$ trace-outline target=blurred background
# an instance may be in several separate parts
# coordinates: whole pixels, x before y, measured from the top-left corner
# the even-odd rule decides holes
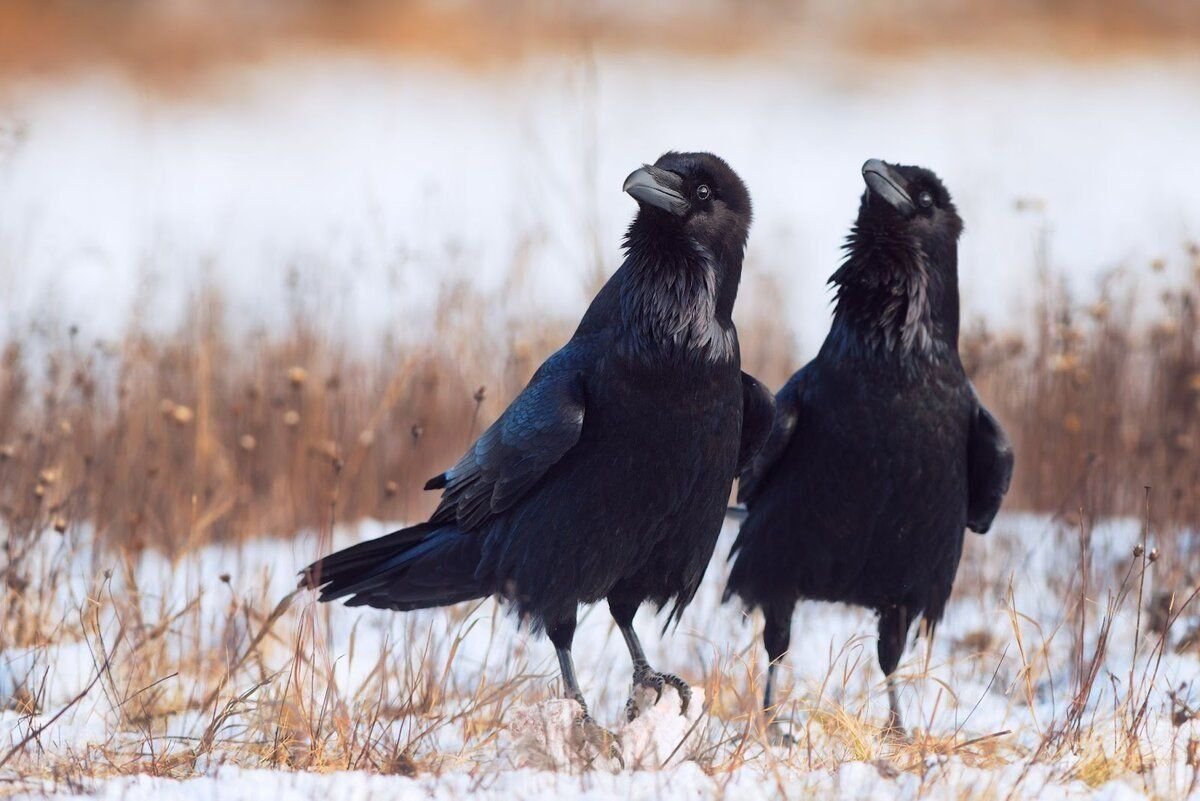
[[[777,389],[819,346],[830,322],[831,291],[869,157],[933,167],[953,194],[967,227],[960,243],[961,355],[980,395],[1015,440],[1014,483],[995,531],[968,537],[949,613],[933,645],[914,647],[902,668],[904,702],[922,735],[888,746],[870,611],[802,604],[782,697],[804,725],[803,745],[773,754],[742,739],[756,726],[762,675],[756,618],[719,605],[735,523],[727,526],[697,601],[672,637],[646,639],[652,662],[703,684],[712,724],[708,753],[667,784],[699,798],[689,777],[766,795],[1015,797],[1098,786],[1102,797],[1180,798],[1200,786],[1200,3],[1195,0],[0,0],[0,781],[37,794],[101,792],[98,776],[237,778],[232,766],[439,775],[455,787],[527,797],[611,786],[492,781],[518,701],[545,700],[557,675],[550,649],[505,622],[495,602],[405,615],[326,606],[295,591],[295,569],[330,551],[428,514],[437,496],[420,488],[451,464],[568,336],[600,283],[619,265],[621,237],[635,210],[620,184],[667,149],[707,149],[722,155],[746,179],[756,203],[736,311],[746,369]],[[581,678],[602,724],[622,716],[629,665],[602,608],[584,614],[576,641]],[[172,785],[107,784],[107,797],[185,792]],[[285,782],[246,772],[248,794]],[[363,795],[343,772],[328,775],[337,792]]]
[[[748,367],[776,388],[818,348],[830,317],[829,277],[863,189],[858,167],[869,156],[932,167],[945,179],[967,224],[960,251],[965,364],[1016,440],[1019,464],[1011,506],[1079,521],[1120,513],[1172,524],[1200,520],[1200,377],[1195,300],[1200,283],[1200,5],[1186,0],[906,0],[902,2],[580,2],[205,0],[5,1],[0,14],[0,513],[14,533],[86,522],[111,542],[168,549],[361,519],[412,519],[434,502],[418,490],[494,418],[542,359],[565,339],[593,293],[620,262],[620,238],[635,206],[619,189],[624,175],[668,149],[708,149],[725,157],[750,185],[756,215],[737,315]]]

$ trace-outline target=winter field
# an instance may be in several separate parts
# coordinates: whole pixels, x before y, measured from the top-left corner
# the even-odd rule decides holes
[[[325,548],[316,536],[203,548],[173,561],[153,553],[125,559],[93,551],[87,528],[41,533],[26,558],[30,579],[19,612],[24,625],[38,628],[44,645],[4,650],[0,690],[10,701],[4,716],[4,790],[19,797],[212,798],[537,798],[1181,798],[1195,791],[1200,775],[1194,680],[1200,669],[1200,618],[1192,598],[1163,598],[1156,532],[1128,519],[1081,531],[1040,516],[1009,515],[986,537],[971,536],[950,612],[929,648],[921,640],[901,665],[903,707],[914,733],[910,743],[880,738],[887,700],[874,658],[873,620],[848,608],[801,605],[795,623],[797,646],[787,662],[783,711],[795,745],[772,745],[753,713],[764,669],[757,620],[719,603],[726,565],[718,558],[678,630],[660,639],[649,612],[638,618],[653,664],[677,670],[698,688],[703,707],[682,718],[672,691],[633,724],[622,724],[629,677],[623,645],[603,606],[585,614],[575,643],[581,682],[599,721],[621,734],[627,769],[597,759],[587,771],[569,747],[571,703],[555,700],[556,666],[548,643],[528,638],[493,602],[408,616],[314,605],[311,594],[292,595],[296,569]],[[374,521],[336,530],[336,545],[389,530]]]
[[[71,55],[71,69],[13,72],[13,47],[0,49],[0,717],[0,797],[139,799],[801,799],[1200,799],[1200,275],[1200,161],[1191,156],[1200,122],[1200,58],[1185,25],[1171,47],[1135,46],[1075,60],[1053,47],[1033,53],[938,46],[912,53],[831,44],[816,28],[724,46],[661,41],[647,14],[606,32],[601,28],[482,64],[421,46],[393,54],[385,30],[354,33],[369,43],[232,58],[216,43],[195,72]],[[929,165],[944,178],[967,225],[960,249],[964,363],[981,395],[1012,434],[1019,463],[1005,510],[988,536],[969,535],[953,598],[935,637],[915,640],[899,670],[910,741],[881,736],[888,704],[869,612],[802,603],[783,680],[782,744],[757,713],[765,670],[759,617],[720,603],[735,524],[730,522],[695,601],[672,632],[644,609],[637,624],[653,665],[689,680],[697,703],[682,717],[673,691],[625,724],[631,666],[605,606],[584,610],[574,650],[581,683],[598,723],[619,734],[625,767],[578,749],[551,644],[526,632],[493,601],[406,615],[317,604],[295,590],[298,570],[319,555],[421,518],[436,499],[419,486],[451,463],[566,337],[599,283],[620,263],[620,238],[634,210],[620,180],[665,150],[694,148],[723,154],[750,185],[756,210],[736,317],[747,369],[775,388],[817,348],[830,320],[827,284],[863,187],[858,168],[868,156]],[[437,46],[477,51],[494,37],[494,19],[460,20],[467,32]],[[3,23],[42,17],[35,3],[0,10],[0,45],[15,41]],[[811,2],[829,21],[852,17],[841,3]],[[197,4],[177,0],[178,30]],[[67,49],[94,38],[85,24]],[[1158,1],[1192,19],[1186,2]]]

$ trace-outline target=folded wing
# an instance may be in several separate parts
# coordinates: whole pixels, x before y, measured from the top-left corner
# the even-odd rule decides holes
[[[972,421],[968,446],[968,512],[967,525],[971,530],[982,534],[988,531],[1010,486],[1014,464],[1014,456],[1011,442],[995,417],[981,405],[977,405]]]

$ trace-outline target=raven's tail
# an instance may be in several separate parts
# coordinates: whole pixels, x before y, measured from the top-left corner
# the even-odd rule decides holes
[[[300,587],[321,589],[320,602],[326,602],[349,596],[348,606],[366,606],[404,611],[446,605],[487,596],[493,591],[476,575],[480,560],[482,538],[464,533],[443,523],[422,523],[333,553],[313,563],[301,571]]]

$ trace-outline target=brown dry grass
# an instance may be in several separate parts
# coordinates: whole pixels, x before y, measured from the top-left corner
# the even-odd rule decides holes
[[[311,531],[326,543],[335,525],[363,518],[415,519],[435,500],[418,490],[426,478],[448,465],[570,331],[570,322],[543,318],[512,323],[496,336],[460,310],[492,301],[458,287],[447,289],[428,339],[348,349],[297,322],[289,330],[243,337],[228,333],[216,294],[199,299],[190,318],[166,337],[133,330],[118,344],[89,345],[68,332],[7,343],[0,358],[0,527],[6,531],[0,633],[2,648],[41,651],[65,642],[86,645],[93,671],[74,704],[102,704],[112,736],[82,751],[39,756],[42,737],[56,725],[36,671],[4,701],[24,719],[25,740],[1,756],[22,778],[44,777],[71,788],[98,776],[138,773],[187,778],[220,763],[309,770],[357,769],[398,774],[455,769],[483,773],[512,703],[546,695],[548,678],[530,654],[508,654],[502,680],[454,681],[449,666],[458,643],[479,621],[468,606],[450,611],[448,630],[433,632],[407,621],[402,644],[385,640],[370,676],[350,689],[334,678],[340,654],[308,596],[274,595],[251,577],[188,573],[192,592],[170,598],[140,587],[139,556],[164,551],[181,564],[202,545]],[[752,762],[786,788],[798,771],[830,770],[849,760],[925,777],[940,759],[984,767],[1053,764],[1063,777],[1098,786],[1111,778],[1146,776],[1157,747],[1147,735],[1147,704],[1161,654],[1195,649],[1193,553],[1178,532],[1200,520],[1200,361],[1196,307],[1200,284],[1200,247],[1183,249],[1192,272],[1135,319],[1133,297],[1108,288],[1097,298],[1072,298],[1050,280],[1022,334],[992,334],[975,325],[963,339],[963,355],[982,395],[1007,425],[1016,442],[1019,469],[1007,509],[1049,512],[1078,534],[1079,569],[1061,585],[1062,620],[1031,622],[1011,594],[1003,604],[1017,644],[1010,696],[1031,708],[1048,682],[1064,695],[1055,718],[1035,721],[1041,744],[1032,750],[1004,733],[925,732],[907,745],[880,740],[877,709],[830,692],[871,667],[860,646],[810,692],[794,692],[793,709],[806,720],[802,743],[780,762],[761,748],[766,735],[754,713],[759,690],[755,655],[714,665],[703,678],[719,724],[704,770],[719,777]],[[751,284],[739,309],[747,367],[777,387],[801,359],[784,328],[779,291]],[[1096,519],[1115,514],[1139,517],[1156,542],[1116,565],[1093,565],[1089,538]],[[1097,717],[1095,698],[1113,677],[1103,674],[1112,623],[1136,614],[1145,658]],[[115,565],[80,598],[64,601],[57,591],[77,558]],[[1005,598],[1004,577],[985,574],[967,558],[958,597]],[[969,660],[992,653],[994,632],[956,642],[952,658]],[[1050,653],[1056,641],[1072,643],[1069,683],[1054,685]],[[215,593],[225,606],[215,623],[221,646],[212,647],[213,621],[201,607]],[[1196,716],[1184,692],[1174,711],[1178,732]],[[905,678],[933,685],[929,671],[918,663]]]
[[[1132,290],[1122,291],[1111,281],[1093,298],[1072,299],[1057,280],[1045,279],[1032,321],[1019,333],[992,334],[978,324],[963,339],[964,361],[985,401],[998,412],[1014,437],[1018,458],[1011,506],[1073,517],[1083,509],[1090,520],[1110,515],[1149,516],[1154,524],[1173,522],[1195,525],[1200,519],[1200,396],[1200,245],[1183,247],[1178,260],[1188,265],[1187,277],[1139,307]],[[1149,271],[1162,271],[1163,262],[1154,262]]]
[[[429,337],[409,344],[386,338],[375,345],[348,350],[307,327],[299,314],[289,330],[236,337],[228,333],[217,296],[202,297],[176,332],[158,338],[134,329],[119,343],[88,345],[69,332],[6,343],[0,357],[0,520],[14,533],[92,522],[101,539],[135,550],[148,546],[173,552],[209,542],[320,529],[331,519],[416,519],[436,500],[419,490],[425,479],[444,469],[521,388],[538,364],[570,334],[568,320],[514,320],[497,336],[456,310],[490,302],[459,286],[446,290]],[[1153,319],[1134,323],[1132,298],[1109,295],[1076,302],[1048,280],[1032,320],[1022,333],[994,334],[976,324],[963,337],[963,358],[983,398],[1006,424],[1016,444],[1018,467],[1007,509],[1045,512],[1066,517],[1148,516],[1153,524],[1197,522],[1200,512],[1200,334],[1200,248],[1185,251],[1195,276],[1164,293]],[[740,312],[746,367],[777,387],[800,362],[770,283],[748,287]]]

